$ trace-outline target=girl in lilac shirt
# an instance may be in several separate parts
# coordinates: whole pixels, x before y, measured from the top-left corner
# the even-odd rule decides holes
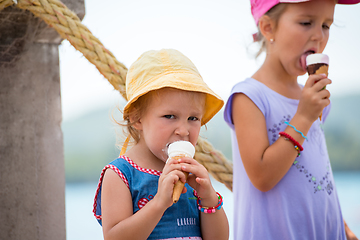
[[[291,239],[336,240],[349,238],[357,239],[347,227],[343,220],[325,141],[324,133],[321,127],[329,112],[330,94],[324,87],[332,82],[324,75],[310,75],[304,87],[298,84],[297,77],[306,73],[306,57],[310,54],[323,52],[329,37],[329,29],[332,24],[336,2],[332,0],[251,0],[251,10],[259,31],[255,38],[266,52],[265,62],[252,77],[235,85],[225,108],[225,119],[232,130],[234,173],[233,189],[235,200],[234,239]],[[338,3],[355,4],[358,0],[339,0]]]

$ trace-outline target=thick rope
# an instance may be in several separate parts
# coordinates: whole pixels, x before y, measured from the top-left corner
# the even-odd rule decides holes
[[[196,148],[195,159],[200,163],[205,166],[205,167],[214,178],[218,181],[224,184],[228,189],[232,190],[233,176],[233,163],[226,159],[226,158],[222,153],[214,148],[211,143],[203,138],[199,137]]]
[[[22,9],[31,11],[36,16],[40,18],[59,33],[62,38],[66,39],[92,63],[96,66],[100,73],[112,84],[114,88],[120,92],[122,96],[126,99],[125,83],[127,68],[122,63],[118,62],[112,53],[104,47],[102,43],[89,31],[87,27],[83,25],[75,13],[70,10],[61,2],[57,0],[18,0],[18,4],[16,6]]]
[[[0,11],[1,11],[5,8],[14,4],[15,3],[11,0],[0,0]]]
[[[22,9],[31,11],[36,16],[40,18],[50,26],[56,30],[62,38],[66,39],[92,63],[95,65],[100,72],[126,100],[125,82],[127,69],[122,63],[118,62],[112,53],[104,47],[102,43],[83,25],[77,15],[70,10],[61,2],[57,0],[18,0],[16,6]],[[218,181],[224,184],[228,189],[232,190],[232,177],[233,173],[232,166],[232,162],[228,161],[220,151],[214,149],[212,145],[206,140],[200,137],[196,149],[195,159],[200,163],[205,166],[212,176]],[[15,4],[10,0],[0,0],[0,11],[6,7]]]

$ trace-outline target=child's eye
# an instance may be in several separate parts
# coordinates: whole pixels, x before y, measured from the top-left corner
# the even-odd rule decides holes
[[[311,22],[310,21],[306,21],[304,22],[300,22],[300,25],[306,26],[310,26],[311,24]]]
[[[175,118],[175,116],[173,115],[164,115],[164,118],[171,119]]]
[[[324,24],[323,27],[325,29],[330,29],[330,26],[326,24]]]
[[[201,120],[199,118],[195,117],[189,117],[188,120],[192,121],[196,121]]]

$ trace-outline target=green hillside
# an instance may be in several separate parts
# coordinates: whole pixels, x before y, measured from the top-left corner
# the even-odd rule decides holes
[[[115,125],[110,121],[111,110],[107,109],[101,109],[83,116],[73,121],[65,121],[62,126],[64,137],[65,163],[66,181],[92,181],[99,177],[101,170],[106,164],[115,159],[119,151],[115,145],[116,140]]]
[[[116,135],[115,130],[121,133],[121,130],[111,121],[112,109],[100,109],[72,121],[65,121],[62,126],[64,134],[65,160],[66,176],[66,181],[97,181],[102,168],[119,154],[119,149],[115,146],[116,140]],[[360,129],[359,125],[360,113],[360,109],[357,103],[360,103],[360,95],[332,99],[332,110],[324,126],[328,147],[333,169],[335,171],[360,171]],[[201,132],[201,136],[210,141],[215,148],[219,150],[229,159],[231,159],[231,148],[230,131],[223,119],[223,113],[219,112],[207,125]],[[120,118],[119,113],[116,117]],[[114,113],[118,113],[116,109]]]
[[[340,98],[334,98],[332,102],[332,108],[329,116],[324,126],[329,153],[333,169],[339,171],[360,171],[360,130],[359,126],[360,112],[360,106],[359,108],[360,98],[359,94]]]

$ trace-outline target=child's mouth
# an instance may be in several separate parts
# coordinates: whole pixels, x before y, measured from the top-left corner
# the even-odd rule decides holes
[[[310,50],[306,52],[301,55],[300,60],[300,64],[304,71],[306,72],[306,57],[311,54],[313,54],[316,52],[312,50]]]

